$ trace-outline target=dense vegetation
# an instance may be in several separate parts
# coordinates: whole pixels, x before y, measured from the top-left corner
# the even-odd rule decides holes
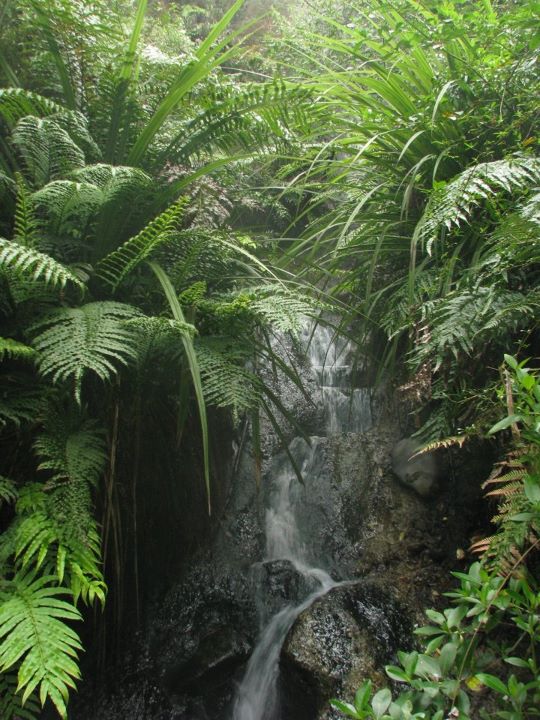
[[[272,351],[271,334],[297,331],[304,317],[330,308],[341,317],[340,328],[384,357],[375,374],[394,379],[416,401],[418,434],[426,444],[446,446],[501,430],[508,455],[489,482],[503,498],[493,537],[482,544],[483,561],[461,577],[455,608],[429,617],[436,625],[419,632],[431,639],[424,652],[401,656],[403,668],[388,669],[390,677],[413,688],[394,700],[386,689],[371,699],[367,683],[345,712],[358,718],[469,717],[469,696],[479,684],[497,692],[501,718],[530,718],[538,705],[538,590],[533,571],[540,523],[538,385],[534,369],[538,350],[540,183],[538,148],[538,4],[531,2],[368,0],[349,3],[312,2],[287,8],[287,17],[258,18],[257,6],[240,1],[198,8],[131,3],[17,0],[3,4],[0,58],[0,271],[0,442],[3,450],[0,471],[0,665],[1,717],[35,717],[39,705],[52,702],[62,717],[79,674],[77,622],[88,606],[105,605],[108,585],[115,589],[118,622],[126,585],[139,597],[137,488],[147,435],[165,435],[181,462],[189,457],[201,470],[190,492],[203,488],[209,510],[216,489],[209,428],[225,407],[235,423],[250,413],[256,438],[261,410],[279,432],[284,409],[256,370],[270,360],[297,383],[296,371]],[[127,538],[136,548],[127,568]],[[509,617],[516,630],[500,633]]]

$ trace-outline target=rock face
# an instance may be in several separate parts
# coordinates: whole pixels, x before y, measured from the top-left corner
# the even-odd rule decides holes
[[[370,678],[379,684],[384,681],[380,669],[383,664],[389,662],[398,648],[406,646],[409,641],[410,625],[407,619],[407,613],[380,588],[375,584],[360,581],[333,589],[301,614],[287,637],[282,654],[282,681],[285,698],[283,720],[296,717],[298,703],[298,686],[303,687],[303,697],[310,697],[312,702],[311,719],[326,719],[334,716],[327,699],[336,696],[351,697],[364,679]]]

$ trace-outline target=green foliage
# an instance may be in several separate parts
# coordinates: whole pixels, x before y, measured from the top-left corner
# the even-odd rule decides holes
[[[18,690],[23,691],[22,704],[37,689],[42,705],[49,696],[62,718],[67,717],[66,705],[70,688],[74,688],[74,682],[80,675],[76,659],[81,646],[79,638],[66,622],[80,619],[80,614],[72,604],[58,597],[71,594],[68,589],[54,584],[55,578],[47,575],[37,576],[35,571],[16,574],[12,580],[3,582],[0,591],[0,668],[4,673],[18,663]]]
[[[32,248],[27,247],[16,242],[0,238],[0,267],[13,271],[31,281],[44,280],[47,284],[64,286],[70,282],[82,289],[84,284],[72,271],[50,256]]]
[[[126,276],[130,273],[142,262],[160,245],[170,240],[170,235],[184,213],[187,202],[186,198],[182,198],[154,219],[139,233],[134,237],[128,240],[119,248],[101,260],[97,269],[99,275],[115,290]]]
[[[0,710],[1,716],[7,720],[34,720],[39,712],[39,706],[34,697],[30,697],[23,706],[21,702],[21,697],[17,692],[17,676],[12,672],[4,672],[0,677]]]
[[[117,365],[126,365],[137,357],[136,334],[124,322],[135,317],[140,313],[137,309],[128,305],[108,301],[91,303],[75,308],[60,308],[32,325],[32,331],[38,333],[32,342],[39,355],[38,366],[43,377],[50,376],[53,382],[72,382],[76,399],[80,402],[83,376],[90,370],[104,381],[110,380],[118,371]]]
[[[15,483],[11,479],[1,476],[0,477],[0,503],[10,504],[16,502],[18,495],[17,489]]]
[[[223,343],[213,342],[209,339],[196,344],[196,350],[205,400],[208,405],[231,408],[236,419],[241,413],[252,410],[258,406],[261,394],[260,380],[255,374],[244,367],[245,357],[234,348],[223,347]]]
[[[6,358],[34,359],[35,355],[35,350],[29,346],[10,338],[0,338],[0,361]]]

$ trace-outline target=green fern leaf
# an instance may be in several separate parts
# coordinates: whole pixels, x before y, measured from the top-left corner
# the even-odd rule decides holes
[[[97,274],[115,290],[122,281],[129,273],[149,256],[155,248],[169,240],[171,232],[175,227],[184,213],[188,201],[186,197],[180,199],[148,224],[140,233],[127,241],[119,248],[105,257],[97,266]]]
[[[304,325],[306,316],[313,316],[320,308],[320,304],[308,296],[298,292],[293,292],[280,285],[265,285],[255,292],[255,298],[251,305],[251,309],[276,330],[280,332],[299,332]]]
[[[226,350],[221,352],[207,342],[200,341],[195,346],[199,365],[205,400],[208,405],[231,408],[235,417],[245,411],[251,410],[257,407],[261,393],[261,386],[258,377],[237,362]]]
[[[24,166],[33,185],[39,188],[49,181],[63,177],[76,168],[84,166],[85,162],[85,154],[72,139],[68,133],[52,118],[37,118],[30,115],[21,119],[17,124],[12,133],[12,140],[24,162]]]
[[[14,482],[10,479],[4,476],[0,476],[0,506],[2,503],[9,504],[15,503],[18,497],[18,493],[17,488]]]
[[[11,129],[23,117],[31,115],[42,117],[60,113],[68,112],[60,105],[36,93],[20,88],[0,88],[0,116]]]
[[[10,376],[3,377],[0,381],[0,428],[6,425],[11,424],[19,427],[24,422],[34,422],[43,399],[43,390],[30,384],[26,375],[10,374]]]
[[[17,694],[17,675],[13,672],[8,672],[0,675],[0,717],[4,720],[37,720],[40,710],[36,698],[32,696],[28,698],[23,706],[20,694]]]
[[[508,160],[501,160],[479,164],[467,169],[447,184],[432,193],[423,216],[414,233],[414,242],[427,242],[427,250],[431,251],[431,246],[437,239],[439,230],[442,226],[449,230],[458,226],[463,222],[467,223],[474,208],[486,199],[502,191],[509,192],[522,190],[540,180],[540,160],[531,156],[517,155]]]
[[[0,337],[0,361],[6,358],[15,358],[27,360],[35,358],[35,350],[32,348],[24,344],[9,338],[4,338]]]
[[[18,692],[23,690],[22,703],[38,688],[42,706],[49,697],[63,719],[67,717],[67,704],[69,689],[75,687],[75,680],[81,676],[76,660],[78,651],[82,649],[78,634],[66,623],[82,619],[79,611],[70,603],[58,597],[71,594],[67,588],[54,586],[56,578],[49,576],[36,577],[35,571],[17,573],[11,582],[5,584],[0,593],[0,669],[3,673],[18,665]]]
[[[84,286],[80,279],[70,270],[51,256],[15,242],[0,238],[0,267],[12,270],[32,281],[44,280],[47,284],[65,286],[68,281],[82,289]]]
[[[36,439],[34,447],[41,461],[37,469],[51,471],[53,481],[66,481],[96,484],[104,469],[107,459],[106,446],[103,429],[98,427],[94,421],[82,418],[80,413],[53,406],[47,409],[43,430]]]
[[[15,210],[14,227],[13,239],[20,244],[29,247],[35,247],[38,224],[36,220],[31,197],[27,189],[21,176],[17,175],[17,198]]]
[[[137,335],[135,331],[126,326],[126,321],[140,315],[140,311],[132,306],[114,302],[96,302],[75,308],[60,308],[35,324],[31,329],[40,333],[34,340],[34,346],[40,355],[38,366],[43,376],[52,378],[53,382],[73,382],[76,400],[80,402],[81,388],[83,377],[88,372],[94,373],[105,382],[117,373],[118,365],[126,365],[137,357]]]

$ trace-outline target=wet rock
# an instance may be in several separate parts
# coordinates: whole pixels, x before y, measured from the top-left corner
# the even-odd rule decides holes
[[[397,648],[407,645],[411,627],[406,614],[393,599],[375,585],[359,582],[332,589],[298,617],[285,642],[281,660],[283,672],[284,718],[293,717],[300,706],[316,706],[316,712],[311,715],[312,720],[329,717],[328,698],[335,696],[350,696],[364,679],[371,678],[379,685],[384,684],[383,666],[391,660]]]

